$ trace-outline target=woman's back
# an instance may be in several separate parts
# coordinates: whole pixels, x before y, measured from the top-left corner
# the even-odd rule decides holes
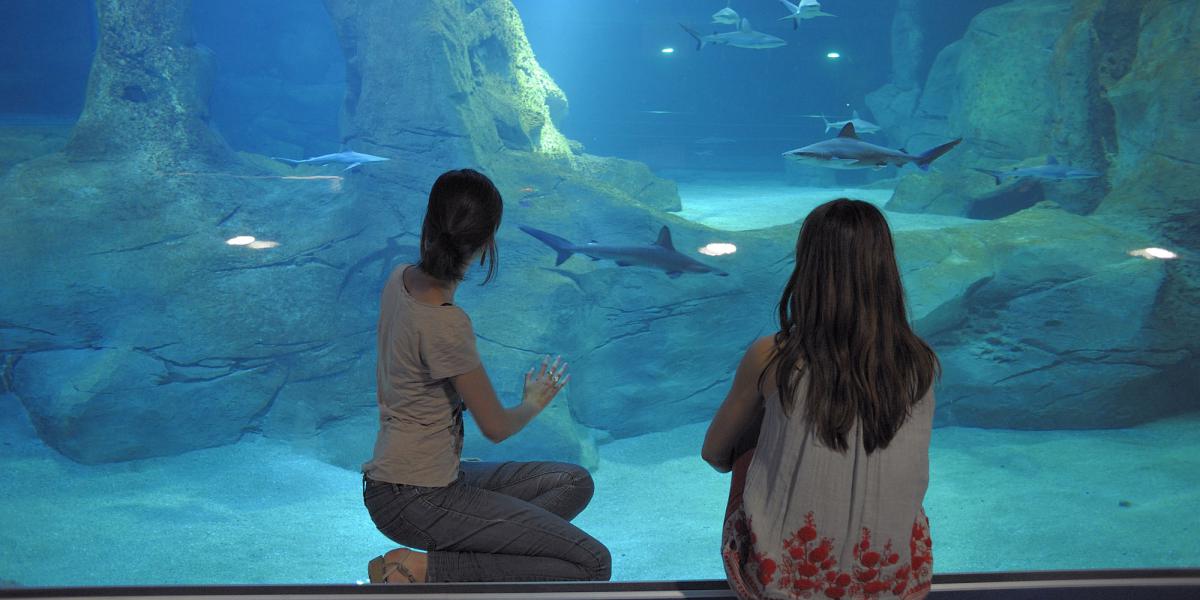
[[[920,598],[927,592],[933,570],[928,524],[921,504],[928,484],[928,451],[934,407],[932,388],[922,397],[886,447],[867,453],[859,422],[853,425],[847,435],[848,449],[839,452],[821,442],[816,430],[805,419],[807,373],[796,388],[795,410],[785,412],[775,391],[766,396],[763,422],[748,472],[741,507],[726,520],[723,551],[733,586],[744,586],[743,597],[802,598],[807,591],[815,597],[842,598]]]

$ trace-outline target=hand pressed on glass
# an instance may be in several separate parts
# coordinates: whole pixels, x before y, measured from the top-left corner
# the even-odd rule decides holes
[[[571,377],[567,374],[567,363],[561,361],[561,356],[556,357],[553,363],[550,363],[548,355],[542,359],[540,367],[532,367],[525,375],[523,399],[525,403],[531,403],[539,409],[544,408],[567,383]]]

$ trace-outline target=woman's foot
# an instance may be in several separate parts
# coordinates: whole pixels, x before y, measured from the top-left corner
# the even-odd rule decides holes
[[[383,555],[371,560],[368,565],[369,578],[371,583],[425,583],[427,564],[427,554],[403,548],[397,548]]]

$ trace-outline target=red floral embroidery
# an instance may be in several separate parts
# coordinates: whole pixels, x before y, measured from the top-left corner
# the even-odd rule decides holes
[[[727,571],[735,591],[743,598],[761,598],[768,587],[776,588],[794,598],[815,598],[873,600],[885,594],[903,597],[916,597],[928,590],[932,575],[932,552],[927,518],[922,510],[914,521],[909,542],[910,562],[900,564],[901,557],[889,539],[880,547],[873,544],[871,530],[863,528],[860,538],[851,550],[854,561],[849,565],[839,565],[832,555],[835,551],[835,538],[819,536],[813,512],[805,514],[805,524],[785,539],[781,554],[774,558],[763,552],[757,552],[749,518],[738,508],[727,521],[723,552]]]

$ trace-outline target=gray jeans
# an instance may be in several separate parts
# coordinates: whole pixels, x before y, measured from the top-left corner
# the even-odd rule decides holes
[[[377,528],[393,541],[405,546],[428,551],[427,582],[609,580],[611,572],[611,555],[605,546],[569,522],[586,507],[595,489],[588,470],[574,464],[546,462],[462,463],[459,478],[447,487],[427,487],[379,482],[364,477],[364,502]]]

